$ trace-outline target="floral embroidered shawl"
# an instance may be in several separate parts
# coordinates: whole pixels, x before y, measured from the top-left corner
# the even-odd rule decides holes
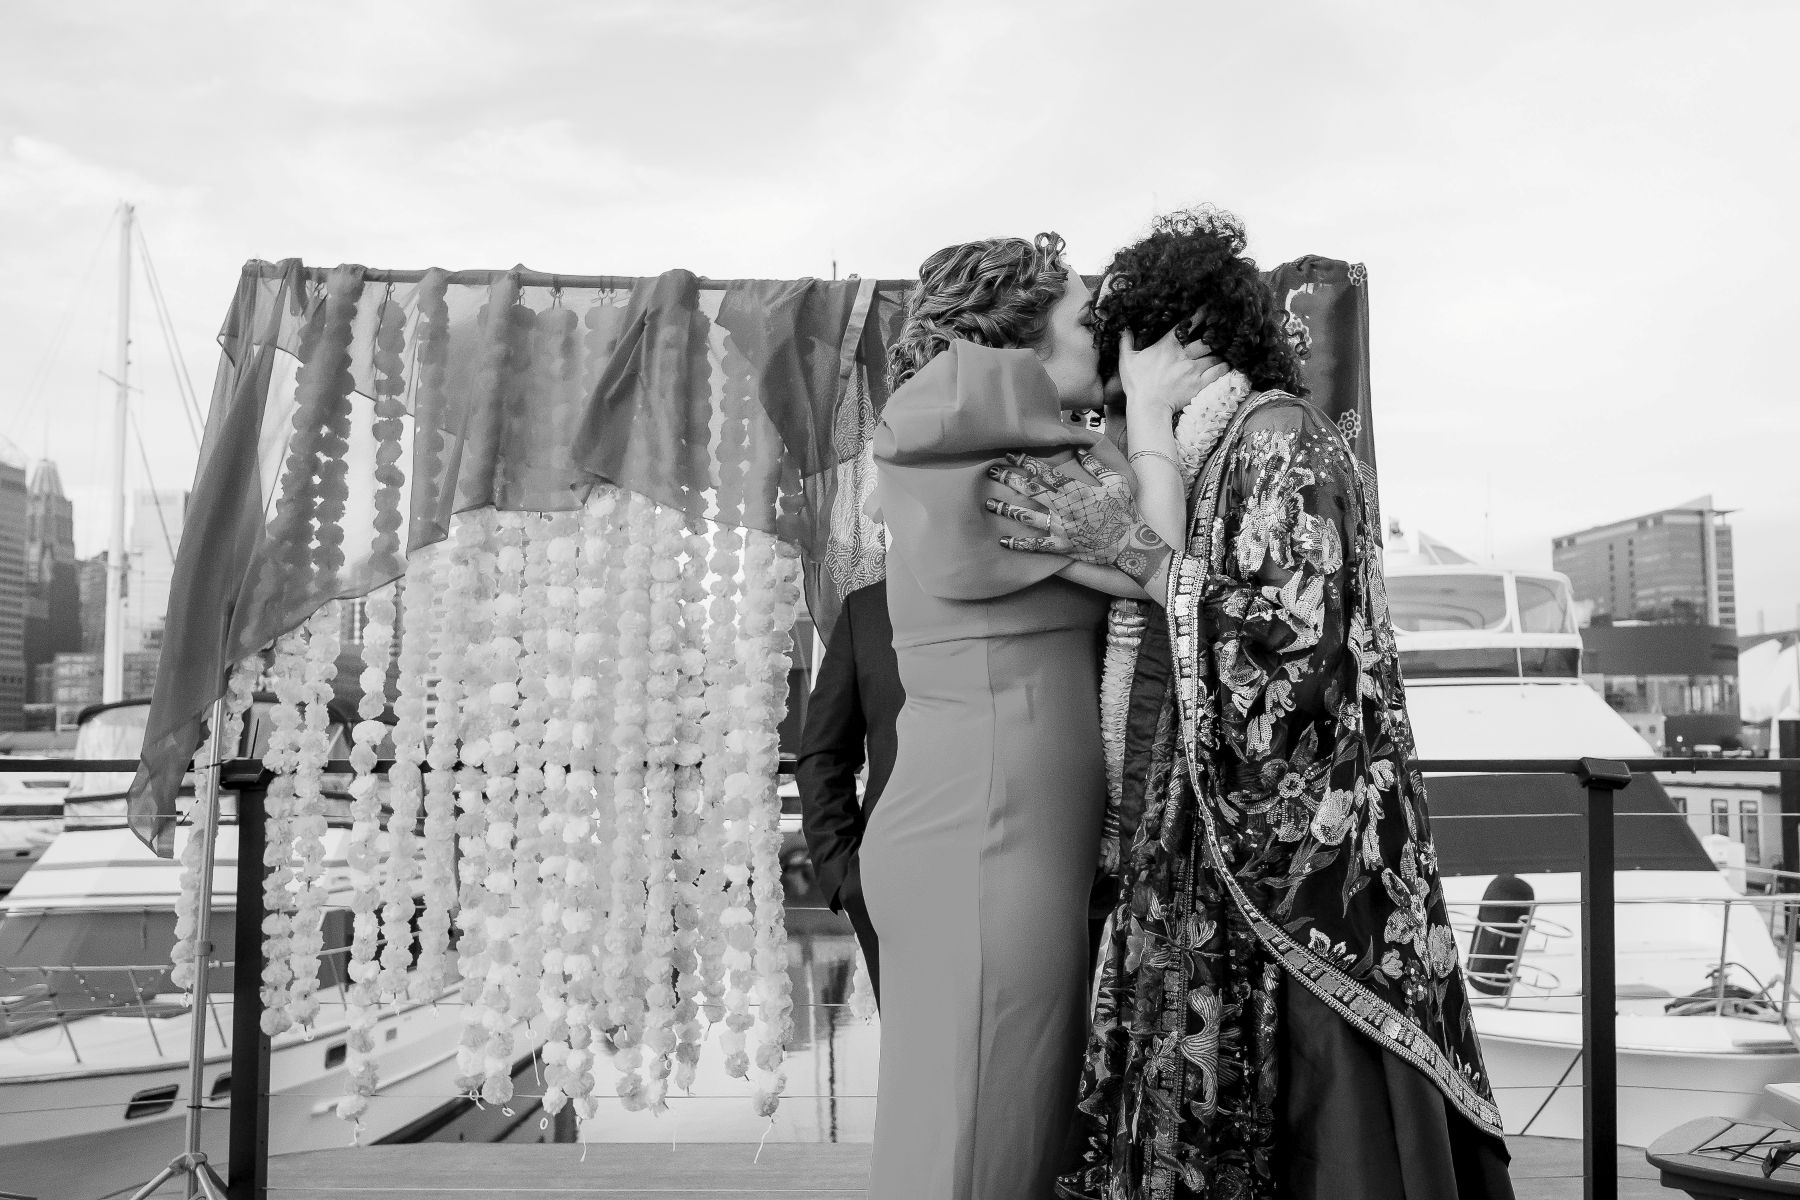
[[[1282,393],[1263,393],[1245,404],[1193,487],[1188,542],[1171,566],[1168,608],[1120,601],[1111,624],[1103,709],[1111,790],[1106,854],[1122,885],[1101,960],[1078,1110],[1088,1141],[1082,1169],[1060,1183],[1064,1195],[1122,1200],[1271,1196],[1277,1108],[1279,985],[1308,987],[1361,1032],[1428,1075],[1459,1112],[1495,1136],[1502,1129],[1481,1058],[1439,880],[1382,577],[1380,514],[1340,431],[1312,405]]]

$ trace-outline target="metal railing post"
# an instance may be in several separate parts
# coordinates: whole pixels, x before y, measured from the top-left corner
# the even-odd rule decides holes
[[[265,862],[265,796],[270,777],[258,761],[232,765],[244,769],[244,777],[228,776],[238,786],[238,847],[231,1059],[229,1142],[227,1191],[231,1200],[267,1200],[270,1040],[262,1031],[261,979],[263,972],[263,937]]]
[[[1630,783],[1631,771],[1625,764],[1611,760],[1581,759],[1576,774],[1587,793],[1581,899],[1583,993],[1582,1016],[1583,1033],[1584,1191],[1585,1200],[1616,1200],[1618,1193],[1617,1127],[1616,959],[1614,817],[1615,793]]]

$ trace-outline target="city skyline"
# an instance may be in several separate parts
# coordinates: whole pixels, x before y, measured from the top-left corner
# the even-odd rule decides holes
[[[1800,8],[1763,4],[1515,5],[1498,14],[1419,5],[1213,10],[1067,4],[813,8],[793,1],[587,6],[549,0],[525,13],[401,2],[361,16],[356,43],[406,45],[406,69],[369,66],[318,13],[199,3],[153,14],[121,5],[68,6],[39,1],[14,6],[15,35],[0,50],[0,222],[13,270],[0,287],[0,434],[58,460],[79,514],[99,514],[105,498],[117,249],[107,226],[120,199],[133,200],[202,406],[218,354],[212,340],[245,259],[298,256],[315,265],[503,267],[641,275],[682,267],[718,277],[909,276],[930,250],[969,237],[1059,230],[1080,269],[1095,271],[1157,211],[1209,199],[1243,214],[1263,266],[1313,252],[1368,264],[1374,408],[1384,510],[1476,555],[1547,566],[1552,536],[1710,490],[1735,516],[1740,625],[1790,626],[1800,593],[1800,496],[1790,482],[1800,411],[1778,348],[1800,316],[1800,296],[1761,282],[1795,275],[1800,246],[1782,204],[1797,178],[1787,122],[1784,47],[1800,39]],[[196,447],[145,279],[136,294],[131,488],[188,486]],[[999,44],[1011,55],[1068,66],[1064,77],[1015,87],[977,66]],[[77,515],[83,556],[105,546],[104,517]],[[929,31],[953,17],[966,36],[945,44]],[[594,63],[610,81],[593,99]]]

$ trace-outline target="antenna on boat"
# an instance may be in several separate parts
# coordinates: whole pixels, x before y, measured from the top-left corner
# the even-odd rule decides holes
[[[1484,535],[1486,556],[1489,561],[1493,560],[1495,556],[1494,551],[1492,517],[1492,476],[1490,472],[1486,477],[1486,499],[1484,517]]]

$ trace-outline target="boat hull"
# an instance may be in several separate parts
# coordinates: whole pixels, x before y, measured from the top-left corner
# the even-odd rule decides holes
[[[1616,1101],[1619,1144],[1642,1147],[1698,1114],[1741,1119],[1778,1118],[1783,1108],[1766,1093],[1767,1086],[1800,1079],[1800,1050],[1768,1040],[1755,1042],[1755,1050],[1730,1050],[1730,1029],[1720,1029],[1722,1044],[1712,1049],[1630,1045],[1632,1018],[1621,1018]],[[1484,1058],[1507,1134],[1579,1139],[1583,1136],[1584,1081],[1579,1014],[1476,1008],[1475,1019]],[[1721,1025],[1746,1026],[1745,1034],[1758,1039],[1782,1038],[1780,1028],[1757,1022],[1719,1021]],[[1715,1018],[1649,1019],[1665,1026],[1675,1019],[1710,1024]]]
[[[73,1073],[0,1083],[0,1189],[48,1200],[97,1200],[138,1189],[153,1172],[185,1149],[188,1066],[182,1061],[169,1061],[141,1068],[100,1073]],[[455,1093],[456,1045],[461,1026],[459,1007],[426,1007],[384,1016],[375,1031],[383,1071],[379,1090],[371,1099],[360,1140],[368,1144],[440,1110]],[[276,1154],[343,1146],[353,1141],[353,1128],[334,1113],[345,1084],[346,1064],[323,1065],[343,1040],[342,1030],[306,1040],[285,1037],[271,1053],[270,1152]],[[220,1175],[226,1174],[229,1113],[223,1076],[229,1073],[229,1058],[211,1058],[203,1076],[208,1093],[220,1094],[203,1119],[203,1149]],[[163,1111],[127,1120],[125,1115],[131,1096],[174,1086],[177,1098]],[[24,1036],[42,1040],[58,1036],[51,1028]],[[229,1005],[222,1005],[221,1016],[229,1029]]]

